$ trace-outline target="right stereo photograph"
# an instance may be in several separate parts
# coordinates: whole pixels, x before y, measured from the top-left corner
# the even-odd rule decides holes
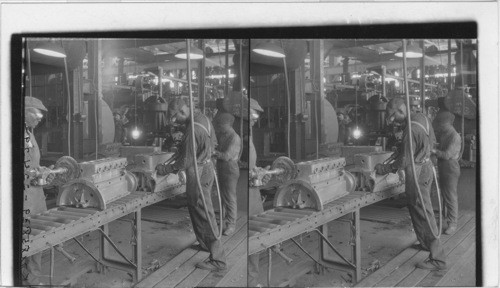
[[[248,287],[344,287],[477,286],[480,263],[480,238],[475,236],[479,223],[476,204],[479,200],[478,172],[476,162],[478,135],[478,105],[477,39],[278,39],[250,39],[249,85],[249,151]]]

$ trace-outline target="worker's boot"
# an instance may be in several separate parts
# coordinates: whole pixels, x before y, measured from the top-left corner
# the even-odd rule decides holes
[[[221,265],[217,262],[209,259],[205,261],[197,263],[195,266],[200,269],[218,272],[218,271],[222,271],[226,270],[226,268],[225,264],[223,265]]]
[[[445,228],[444,234],[449,235],[453,234],[455,233],[457,229],[457,225],[454,223],[450,223],[446,229]]]
[[[223,231],[223,235],[228,236],[232,235],[235,231],[235,229],[234,225],[227,225],[225,229]]]
[[[433,259],[428,258],[428,259],[425,260],[416,264],[416,267],[421,269],[435,271],[447,270],[446,264],[442,264],[442,263]]]

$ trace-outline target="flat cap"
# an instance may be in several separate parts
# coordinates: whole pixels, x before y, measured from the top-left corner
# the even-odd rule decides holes
[[[37,98],[30,96],[26,96],[25,99],[25,108],[34,108],[45,111],[48,111],[46,107],[43,105],[42,101]]]

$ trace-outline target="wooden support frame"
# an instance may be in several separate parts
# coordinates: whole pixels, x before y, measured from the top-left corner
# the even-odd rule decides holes
[[[125,271],[131,273],[133,278],[132,282],[136,283],[140,281],[142,276],[142,242],[141,219],[142,209],[140,208],[130,214],[133,214],[132,227],[135,242],[131,241],[133,248],[133,265],[126,261],[115,259],[109,258],[109,249],[110,241],[106,238],[104,234],[109,235],[109,229],[108,224],[101,226],[102,233],[99,240],[100,244],[100,260],[105,266]],[[101,270],[105,273],[105,267]],[[115,250],[120,253],[116,248]]]
[[[353,283],[357,283],[361,278],[361,254],[360,221],[360,210],[355,208],[355,211],[351,212],[350,215],[349,227],[351,239],[350,243],[351,247],[351,263],[353,263],[355,267],[354,269],[349,265],[343,262],[339,262],[336,258],[338,257],[331,257],[328,251],[330,249],[325,241],[321,238],[319,238],[320,256],[320,260],[325,266],[344,271],[353,272]],[[323,235],[328,235],[328,225],[327,224],[320,226],[320,230]]]

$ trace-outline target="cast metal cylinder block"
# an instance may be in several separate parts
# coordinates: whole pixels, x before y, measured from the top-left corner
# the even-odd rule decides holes
[[[71,180],[64,184],[60,189],[56,202],[57,206],[70,206],[84,208],[95,208],[103,211],[109,203],[129,194],[137,189],[138,181],[134,174],[124,170],[127,163],[126,158],[106,158],[93,161],[79,163],[80,178]]]
[[[289,180],[279,187],[274,198],[274,207],[289,207],[297,209],[302,209],[307,208],[321,211],[325,205],[353,191],[354,191],[355,181],[354,176],[344,169],[345,163],[345,158],[325,158],[321,159],[294,164],[296,171],[294,179]]]

